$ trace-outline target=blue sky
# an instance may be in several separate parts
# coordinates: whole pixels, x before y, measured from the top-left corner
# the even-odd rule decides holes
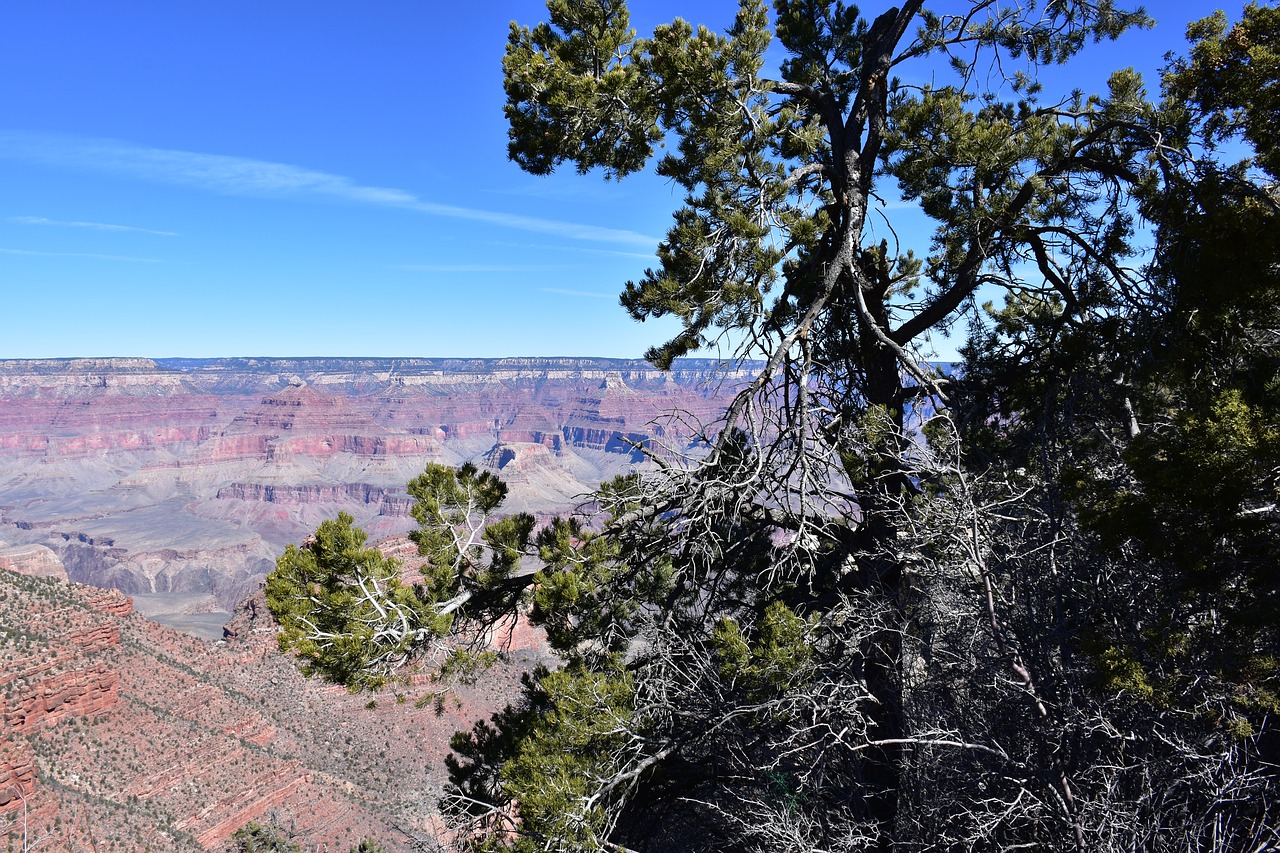
[[[634,323],[616,303],[623,283],[642,274],[680,199],[680,192],[651,174],[611,183],[567,169],[549,178],[528,177],[507,160],[500,63],[510,19],[533,25],[546,14],[542,2],[344,2],[287,0],[192,3],[79,0],[7,0],[0,13],[0,358],[87,356],[445,356],[580,355],[636,357],[671,333],[671,325]],[[1159,26],[1092,49],[1061,78],[1070,86],[1095,87],[1122,64],[1153,72],[1165,51],[1182,49],[1185,22],[1213,11],[1213,2],[1149,3]],[[633,24],[642,32],[677,15],[723,31],[737,6],[730,0],[640,0],[632,4]],[[897,211],[910,231],[913,212]]]

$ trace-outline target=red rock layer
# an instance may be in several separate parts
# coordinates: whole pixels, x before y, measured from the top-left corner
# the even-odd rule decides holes
[[[95,665],[86,668],[35,679],[25,685],[15,687],[13,697],[0,701],[0,717],[7,726],[21,732],[28,732],[41,725],[52,725],[69,716],[89,716],[111,710],[118,701],[119,675],[104,665]]]
[[[31,797],[35,790],[37,769],[35,757],[30,748],[25,742],[0,740],[0,814],[20,810],[24,800]]]
[[[497,665],[483,684],[463,689],[437,708],[430,700],[438,686],[421,677],[393,692],[371,698],[303,679],[292,662],[278,656],[274,628],[260,594],[239,610],[224,643],[205,643],[142,619],[120,593],[0,571],[0,697],[0,784],[13,790],[0,804],[0,840],[23,807],[33,835],[49,838],[44,849],[150,849],[190,853],[222,849],[231,833],[249,820],[269,820],[292,828],[305,850],[347,850],[367,835],[378,838],[393,853],[427,849],[439,827],[433,808],[445,773],[443,759],[452,733],[499,709],[515,691],[520,675],[541,655],[539,634],[523,623],[502,639],[512,658]],[[401,538],[391,548],[413,563],[413,544]]]

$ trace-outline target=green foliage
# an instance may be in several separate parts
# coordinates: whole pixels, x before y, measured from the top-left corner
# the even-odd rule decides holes
[[[1280,476],[1280,340],[1280,199],[1260,175],[1275,175],[1275,122],[1280,22],[1277,10],[1250,5],[1234,27],[1221,12],[1188,27],[1193,43],[1187,58],[1173,60],[1164,75],[1164,102],[1145,120],[1162,127],[1168,147],[1136,185],[1139,209],[1155,228],[1156,252],[1141,281],[1111,296],[1092,317],[1074,321],[1064,303],[1011,298],[970,346],[967,375],[977,412],[965,437],[970,454],[985,464],[1028,467],[1046,482],[1045,499],[1074,537],[1079,569],[1096,579],[1072,592],[1085,653],[1102,691],[1186,714],[1198,725],[1229,732],[1238,740],[1259,732],[1274,709],[1280,675],[1274,652],[1280,642]],[[1243,151],[1255,156],[1233,164],[1218,157]],[[1196,146],[1210,155],[1193,160],[1184,152]]]
[[[534,524],[532,516],[519,514],[492,520],[508,490],[497,476],[468,464],[458,469],[431,463],[407,488],[417,500],[412,513],[421,526],[410,535],[427,561],[419,583],[404,584],[399,563],[364,545],[367,537],[346,514],[322,524],[304,547],[289,546],[267,579],[267,602],[280,627],[280,649],[294,652],[303,662],[304,673],[321,675],[354,691],[381,688],[403,665],[430,652],[434,641],[451,633],[457,611],[476,597],[475,611],[511,613],[527,581],[512,575],[529,546]],[[437,671],[436,676],[468,678],[477,668],[493,661],[492,655],[455,650]]]
[[[350,849],[349,853],[386,853],[386,848],[379,842],[372,838],[365,838]]]
[[[1140,700],[1151,701],[1156,697],[1156,691],[1150,683],[1140,662],[1118,649],[1108,648],[1098,656],[1099,687],[1103,690],[1127,695]]]
[[[737,622],[731,618],[723,618],[716,624],[712,637],[712,645],[720,661],[719,670],[721,677],[731,685],[743,687],[748,693],[763,697],[783,692],[794,683],[808,677],[813,659],[813,650],[810,644],[809,630],[812,626],[781,602],[774,602],[767,607],[759,625],[759,638],[749,647]]]
[[[1250,2],[1238,23],[1228,27],[1227,15],[1221,10],[1188,26],[1187,35],[1193,45],[1187,57],[1176,60],[1166,72],[1165,82],[1168,99],[1175,104],[1185,104],[1196,120],[1203,122],[1204,140],[1212,145],[1236,138],[1244,139],[1256,153],[1257,165],[1274,178],[1280,177],[1280,70],[1280,8]]]
[[[1157,310],[1135,315],[1138,347],[1135,403],[1151,424],[1123,450],[1131,479],[1118,489],[1095,484],[1081,492],[1085,522],[1114,550],[1136,545],[1164,579],[1163,596],[1176,615],[1175,631],[1188,637],[1196,667],[1184,661],[1175,668],[1156,648],[1148,651],[1175,683],[1197,679],[1256,712],[1271,713],[1279,674],[1273,652],[1280,640],[1280,522],[1275,509],[1280,499],[1280,343],[1274,335],[1280,321],[1280,200],[1274,188],[1249,180],[1247,165],[1205,160],[1189,173],[1173,176],[1143,200],[1146,213],[1158,225],[1158,250],[1151,274],[1164,300]],[[1221,12],[1188,27],[1193,44],[1187,59],[1173,61],[1165,75],[1165,113],[1210,150],[1227,141],[1251,148],[1263,173],[1276,177],[1276,100],[1280,87],[1280,10],[1250,4],[1230,31]]]
[[[601,846],[601,829],[607,823],[603,800],[597,807],[582,808],[581,801],[590,799],[596,780],[608,779],[620,772],[630,739],[632,688],[630,677],[624,671],[602,672],[568,669],[545,674],[538,682],[539,702],[545,704],[537,723],[502,769],[503,788],[518,804],[522,830],[535,837],[555,839],[556,848],[568,850],[594,849]]]
[[[584,528],[577,518],[556,518],[538,534],[537,542],[543,567],[533,578],[531,621],[546,630],[551,647],[566,660],[606,660],[624,651],[635,635],[637,618],[643,609],[657,606],[672,590],[672,569],[667,561],[628,563],[622,559],[618,540]],[[601,494],[625,500],[626,480],[605,486]]]
[[[465,796],[444,801],[457,820],[475,816],[490,832],[472,837],[474,850],[571,850],[596,849],[602,845],[602,831],[613,819],[604,811],[610,800],[604,798],[584,811],[581,802],[592,794],[592,780],[609,779],[624,765],[622,758],[636,747],[631,737],[633,691],[631,678],[615,659],[593,672],[573,665],[553,672],[541,669],[525,679],[526,689],[520,706],[495,714],[492,723],[478,722],[470,733],[460,733],[453,738],[454,755],[447,758],[454,787]]]
[[[629,29],[629,13],[621,0],[587,4],[555,0],[547,5],[550,21],[529,31],[512,24],[504,66],[508,105],[505,111],[512,128],[510,156],[533,174],[548,174],[565,159],[574,159],[581,172],[600,165],[609,175],[620,176],[640,168],[660,136],[656,126],[656,107],[649,99],[640,67],[633,57],[634,30]]]
[[[268,576],[266,592],[269,606],[280,627],[278,638],[282,651],[292,651],[303,660],[304,673],[317,674],[355,690],[377,688],[429,638],[441,636],[449,629],[450,617],[437,613],[426,589],[400,583],[398,562],[364,546],[367,537],[345,513],[336,519],[322,523],[311,540],[301,548],[291,544],[279,559],[275,570]]]
[[[506,579],[528,545],[534,522],[529,514],[518,514],[492,522],[488,520],[506,498],[507,487],[496,475],[468,463],[456,469],[431,462],[423,474],[408,483],[408,492],[417,500],[411,513],[420,526],[411,535],[421,554],[428,558],[430,569],[423,572],[427,588],[437,602],[454,595],[463,579],[485,588],[493,588]]]
[[[232,850],[238,853],[301,853],[301,847],[290,840],[288,833],[273,825],[254,822],[249,823],[237,830],[232,836]]]

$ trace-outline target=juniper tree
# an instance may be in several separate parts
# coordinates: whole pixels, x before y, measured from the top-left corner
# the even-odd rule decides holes
[[[1192,142],[1209,155],[1165,158],[1160,180],[1138,194],[1143,215],[1154,224],[1154,251],[1140,287],[1116,295],[1105,312],[1075,322],[1056,305],[1011,303],[991,313],[995,322],[970,344],[966,388],[970,450],[995,465],[1036,465],[1049,449],[1064,456],[1051,476],[1077,519],[1097,537],[1100,549],[1124,554],[1165,602],[1162,641],[1189,653],[1187,632],[1208,631],[1217,661],[1215,677],[1245,677],[1236,687],[1274,694],[1277,620],[1277,473],[1280,469],[1280,336],[1280,201],[1275,140],[1262,130],[1274,117],[1274,92],[1280,84],[1280,11],[1251,5],[1229,32],[1222,12],[1193,24],[1187,29],[1194,42],[1188,58],[1174,61],[1165,71],[1162,128],[1190,150]],[[1051,351],[1036,379],[1027,379],[1025,365]],[[1226,141],[1231,154],[1248,153],[1243,160],[1213,153]],[[1142,668],[1131,659],[1120,667],[1132,673]]]
[[[1260,130],[1274,119],[1274,95],[1280,80],[1280,14],[1252,4],[1230,29],[1222,12],[1189,26],[1192,49],[1165,69],[1161,127],[1183,153],[1160,161],[1160,177],[1138,193],[1143,215],[1154,225],[1154,249],[1141,286],[1116,295],[1105,312],[1074,319],[1054,305],[1006,304],[970,346],[959,408],[972,465],[1022,471],[1023,511],[1033,509],[1056,527],[1058,577],[1052,582],[1069,608],[1056,622],[1072,631],[1057,642],[1060,660],[1073,655],[1078,679],[1112,700],[1109,712],[1111,751],[1142,754],[1150,789],[1164,791],[1158,813],[1132,814],[1126,831],[1146,847],[1202,845],[1217,849],[1263,849],[1279,840],[1273,721],[1280,692],[1280,575],[1276,570],[1280,537],[1280,315],[1280,207],[1275,140]],[[1041,368],[1031,380],[1025,367],[1034,361]]]
[[[291,840],[291,834],[272,824],[267,824],[251,821],[235,831],[230,840],[230,849],[236,853],[301,853],[301,846]]]
[[[534,521],[528,514],[494,517],[508,489],[494,474],[468,464],[456,469],[432,463],[407,488],[416,501],[412,513],[420,526],[411,536],[426,560],[417,582],[405,583],[399,562],[366,545],[367,536],[346,513],[323,523],[304,546],[289,545],[266,582],[267,603],[280,627],[279,646],[300,656],[308,675],[317,674],[355,690],[380,688],[388,683],[411,658],[435,655],[437,660],[451,657],[456,665],[466,663],[437,641],[450,634],[457,612],[470,603],[476,620],[509,613],[511,590],[520,591],[529,581],[510,578],[527,547]]]
[[[565,517],[534,533],[532,520],[513,520],[484,533],[498,500],[424,497],[420,545],[440,570],[438,588],[411,606],[437,622],[405,648],[411,653],[466,618],[490,621],[526,605],[565,664],[532,674],[518,702],[455,740],[449,808],[461,838],[475,849],[560,850],[704,849],[763,850],[1126,848],[1125,830],[1141,817],[1150,850],[1204,837],[1189,808],[1221,779],[1210,772],[1162,823],[1163,776],[1145,774],[1114,722],[1130,711],[1069,634],[1081,602],[1060,564],[1087,565],[1089,542],[1064,542],[1061,519],[1036,502],[1048,477],[1013,465],[974,466],[989,419],[953,424],[953,403],[970,403],[974,382],[957,387],[929,362],[931,338],[968,321],[997,349],[1017,338],[1027,395],[1069,348],[1105,343],[1126,298],[1149,287],[1134,250],[1135,214],[1187,159],[1174,121],[1150,104],[1137,74],[1117,71],[1104,94],[1045,93],[1036,73],[1148,19],[1104,0],[1016,4],[987,0],[929,6],[914,0],[869,16],[841,3],[744,0],[724,35],[677,20],[638,38],[621,0],[550,0],[548,23],[511,28],[504,65],[512,159],[537,175],[566,164],[617,179],[651,165],[685,192],[653,268],[625,286],[621,303],[637,319],[676,317],[681,331],[647,354],[657,366],[711,344],[757,371],[695,445],[654,453],[648,471],[603,487],[595,527]],[[899,193],[937,226],[921,245],[893,226],[891,203]],[[992,327],[976,303],[1003,290],[1010,309]],[[1122,393],[1101,413],[1126,430],[1135,399]],[[1030,333],[1043,328],[1093,330],[1094,337]],[[786,58],[766,74],[773,38]]]
[[[622,2],[549,2],[549,22],[528,30],[513,24],[505,61],[512,158],[528,171],[545,174],[564,162],[619,178],[651,162],[686,193],[653,269],[625,287],[622,304],[637,319],[672,315],[683,324],[677,336],[647,354],[659,366],[717,340],[764,365],[707,438],[711,451],[691,465],[671,464],[635,485],[608,528],[627,565],[666,565],[669,586],[625,658],[642,721],[631,721],[639,747],[613,771],[600,770],[601,790],[622,795],[643,775],[667,802],[687,801],[685,830],[709,844],[744,845],[762,824],[738,805],[741,797],[767,805],[772,791],[794,806],[795,826],[776,813],[766,824],[801,847],[837,844],[885,847],[905,839],[900,805],[907,801],[912,750],[930,739],[912,724],[907,650],[919,591],[902,544],[906,508],[923,486],[908,418],[914,401],[947,401],[946,381],[927,362],[929,336],[948,330],[984,286],[1042,297],[1052,293],[1079,312],[1132,277],[1124,265],[1132,226],[1124,198],[1154,147],[1139,79],[1120,72],[1101,97],[1045,96],[1034,77],[1039,65],[1069,61],[1091,41],[1113,37],[1147,19],[1104,2],[1051,3],[1043,7],[978,1],[935,10],[913,1],[869,16],[841,3],[777,2],[773,21],[761,2],[744,2],[724,35],[677,20],[638,39]],[[927,246],[902,245],[882,206],[899,192],[939,225]],[[1067,779],[1043,767],[1061,805],[1059,824],[1084,843]],[[782,703],[826,689],[819,723]],[[787,56],[773,75],[765,73],[766,51],[775,34]],[[789,651],[770,638],[778,621],[791,625]],[[761,668],[788,676],[757,683]]]

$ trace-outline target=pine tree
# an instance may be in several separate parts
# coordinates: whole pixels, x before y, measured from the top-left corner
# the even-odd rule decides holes
[[[1190,279],[1167,252],[1216,220],[1160,218],[1158,263],[1145,271],[1137,259],[1137,213],[1172,212],[1177,192],[1211,185],[1181,180],[1194,127],[1252,125],[1235,101],[1205,98],[1199,118],[1150,104],[1137,74],[1117,71],[1104,95],[1045,94],[1036,73],[1148,19],[1103,0],[1016,4],[977,0],[933,10],[914,0],[869,17],[840,2],[744,1],[724,36],[678,19],[637,38],[622,0],[549,0],[549,21],[530,29],[512,24],[504,65],[513,160],[538,175],[566,164],[619,179],[651,163],[685,192],[654,268],[626,286],[621,301],[634,318],[677,317],[682,330],[647,354],[657,366],[711,344],[757,371],[695,445],[654,453],[649,470],[601,488],[596,522],[564,517],[537,531],[527,516],[497,521],[505,487],[474,470],[429,469],[416,490],[430,588],[400,601],[415,618],[365,621],[401,626],[379,664],[414,655],[463,621],[491,622],[527,606],[564,663],[532,674],[518,702],[455,740],[449,808],[460,838],[477,850],[1188,849],[1225,826],[1232,843],[1266,838],[1272,781],[1253,766],[1230,767],[1235,748],[1191,755],[1184,730],[1160,720],[1186,711],[1164,700],[1130,644],[1093,613],[1089,569],[1105,568],[1114,595],[1140,594],[1144,577],[1105,552],[1104,528],[1117,525],[1116,496],[1077,474],[1117,440],[1135,452],[1157,384],[1141,359],[1155,352],[1130,308],[1154,305]],[[1227,444],[1265,468],[1272,445],[1265,412],[1243,397],[1219,396],[1179,425],[1191,457],[1207,460]],[[327,545],[308,558],[285,555],[278,601],[288,638],[312,664],[340,646],[298,600],[325,601]],[[974,337],[960,381],[929,363],[930,339],[968,321]],[[927,246],[905,246],[885,204],[900,193],[936,224]],[[356,684],[368,662],[357,649],[326,673]],[[338,574],[345,586],[381,569],[357,555]],[[1226,814],[1214,791],[1265,801]],[[1124,478],[1142,478],[1142,463],[1111,451]],[[773,76],[763,70],[775,36],[786,56]],[[986,315],[977,300],[1004,293],[1005,307]],[[1156,451],[1147,494],[1159,488],[1163,458]]]
[[[762,3],[744,2],[725,36],[677,20],[640,39],[629,28],[625,3],[550,2],[550,22],[527,30],[513,24],[505,62],[513,160],[542,174],[564,162],[619,178],[657,157],[657,171],[686,191],[654,268],[627,286],[621,301],[635,318],[676,316],[684,329],[647,356],[659,366],[716,340],[765,365],[707,437],[710,452],[690,465],[671,464],[605,503],[621,563],[661,574],[667,583],[652,600],[611,578],[608,595],[638,602],[622,671],[640,714],[628,721],[630,756],[610,749],[591,803],[621,802],[645,778],[645,792],[680,821],[671,834],[694,846],[890,846],[915,834],[904,814],[916,753],[956,739],[917,730],[910,684],[922,590],[904,546],[925,471],[910,419],[924,400],[946,403],[946,380],[927,363],[928,338],[956,323],[982,286],[1062,300],[1075,312],[1124,285],[1132,224],[1123,199],[1156,141],[1144,129],[1148,108],[1135,75],[1117,74],[1106,96],[1045,99],[1033,77],[1037,66],[1068,61],[1089,43],[1147,20],[1104,3],[1054,3],[1042,10],[975,1],[958,14],[934,13],[915,1],[867,18],[840,3],[777,2],[773,27],[787,55],[776,76],[764,75],[771,21]],[[880,205],[899,191],[939,224],[932,243],[918,253],[900,244]],[[1047,767],[1059,825],[1083,846],[1080,819],[1065,776]],[[586,820],[597,846],[612,831],[627,837],[626,816],[606,807]],[[896,76],[925,69],[938,82],[916,87]]]
[[[237,853],[301,853],[301,846],[291,841],[287,833],[274,825],[252,821],[233,833],[231,849]]]
[[[1055,550],[1056,581],[1041,596],[1066,603],[1064,610],[1037,625],[1042,634],[1060,634],[1054,654],[1077,665],[1070,678],[1094,691],[1085,698],[1103,706],[1092,718],[1124,732],[1129,752],[1143,754],[1146,786],[1167,792],[1157,812],[1134,815],[1127,832],[1150,850],[1181,836],[1218,849],[1248,849],[1276,843],[1276,774],[1266,768],[1280,689],[1280,368],[1280,211],[1274,142],[1258,131],[1272,119],[1279,74],[1280,14],[1251,5],[1229,31],[1222,12],[1190,25],[1191,51],[1166,67],[1159,123],[1171,147],[1137,195],[1141,211],[1154,228],[1155,252],[1140,282],[1092,317],[1075,318],[1043,305],[1009,301],[970,345],[960,396],[971,468],[1015,470],[1026,499],[1054,529],[1034,539]],[[1027,364],[1041,367],[1029,381]]]

